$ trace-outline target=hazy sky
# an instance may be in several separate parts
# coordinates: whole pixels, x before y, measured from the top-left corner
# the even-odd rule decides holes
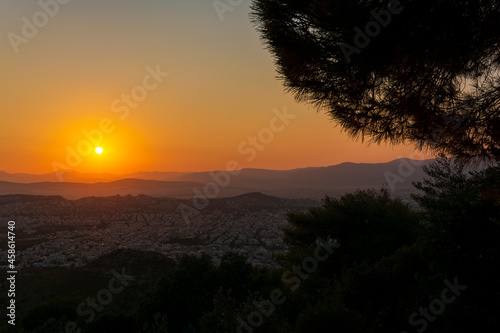
[[[281,169],[338,164],[342,162],[383,162],[401,157],[415,157],[412,147],[395,147],[371,145],[350,139],[324,115],[305,105],[296,103],[291,95],[284,92],[281,82],[277,80],[272,57],[264,48],[248,16],[250,0],[246,0],[224,13],[222,22],[211,0],[190,1],[186,0],[62,0],[54,6],[55,1],[1,0],[0,5],[0,62],[1,92],[0,171],[45,173],[64,166],[83,172],[128,173],[138,171],[202,171],[226,168],[227,161],[236,160],[240,167]],[[104,154],[89,153],[96,145],[83,134],[84,130],[104,148]],[[283,114],[285,109],[290,118],[280,119],[275,114]],[[50,5],[44,11],[39,3]]]

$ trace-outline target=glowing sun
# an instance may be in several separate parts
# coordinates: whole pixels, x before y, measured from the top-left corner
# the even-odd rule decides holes
[[[101,147],[97,147],[96,146],[95,151],[97,154],[102,154],[103,152],[103,148]]]

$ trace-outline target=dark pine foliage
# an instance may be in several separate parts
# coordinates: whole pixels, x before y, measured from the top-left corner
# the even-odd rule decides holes
[[[311,103],[328,114],[348,133],[354,137],[366,137],[376,142],[413,143],[420,147],[458,156],[468,160],[498,160],[500,156],[500,71],[500,1],[496,0],[400,0],[253,0],[252,18],[260,32],[263,41],[274,57],[279,77],[288,91],[294,94],[297,100]]]

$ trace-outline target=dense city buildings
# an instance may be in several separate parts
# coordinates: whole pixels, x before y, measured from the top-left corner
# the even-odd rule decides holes
[[[132,249],[158,252],[176,260],[184,254],[199,255],[205,253],[211,256],[216,264],[223,254],[230,251],[244,254],[253,266],[275,266],[274,256],[286,252],[286,247],[283,241],[284,230],[288,225],[286,217],[289,212],[302,211],[318,203],[310,200],[296,200],[276,198],[258,193],[251,193],[245,195],[229,198],[213,199],[201,210],[190,208],[194,201],[143,196],[118,196],[103,198],[92,197],[73,201],[58,197],[15,195],[1,197],[1,215],[5,220],[16,216],[17,258],[17,266],[21,269],[25,267],[74,267],[83,265],[117,249]],[[7,248],[2,248],[1,257],[7,258]]]

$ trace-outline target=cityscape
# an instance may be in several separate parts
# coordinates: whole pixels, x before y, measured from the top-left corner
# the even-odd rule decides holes
[[[178,259],[185,254],[198,255],[205,253],[211,256],[217,264],[223,254],[230,251],[246,255],[253,266],[276,266],[275,256],[286,252],[287,248],[283,241],[283,229],[288,228],[287,214],[291,212],[300,212],[320,203],[312,200],[284,199],[267,196],[260,193],[252,193],[229,198],[215,199],[200,215],[187,219],[183,217],[179,206],[188,200],[154,198],[146,196],[120,196],[103,198],[93,197],[72,201],[59,197],[43,197],[20,195],[4,196],[0,198],[2,217],[16,216],[16,237],[18,245],[17,260],[18,269],[25,267],[74,267],[84,265],[103,255],[118,249],[130,249],[159,252],[173,259]],[[7,259],[7,247],[0,253]]]

